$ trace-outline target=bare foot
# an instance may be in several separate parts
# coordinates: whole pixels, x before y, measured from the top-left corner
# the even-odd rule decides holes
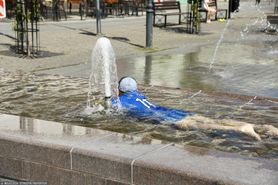
[[[239,127],[239,131],[240,131],[255,138],[259,141],[261,141],[261,137],[254,131],[254,128],[252,124],[249,124],[247,123]]]
[[[269,135],[276,136],[278,136],[278,128],[275,127],[271,125],[262,125],[263,129],[265,129]]]

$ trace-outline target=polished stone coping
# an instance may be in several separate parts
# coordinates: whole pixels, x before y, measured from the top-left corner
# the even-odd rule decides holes
[[[264,159],[242,156],[238,154],[215,151],[197,147],[176,145],[163,141],[117,133],[67,124],[9,115],[4,114],[0,114],[0,161],[5,167],[0,168],[0,176],[5,176],[11,178],[30,180],[49,180],[52,170],[57,170],[61,176],[78,176],[82,182],[87,182],[88,177],[97,179],[102,182],[113,184],[135,184],[166,185],[171,184],[175,185],[184,184],[263,184],[276,185],[278,181],[278,162]],[[49,170],[47,174],[35,175],[40,172],[30,170],[31,167],[41,169],[37,171]],[[9,163],[15,164],[15,167],[9,168]],[[5,168],[9,169],[9,173],[5,171]]]

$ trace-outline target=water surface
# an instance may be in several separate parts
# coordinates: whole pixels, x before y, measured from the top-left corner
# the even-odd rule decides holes
[[[88,80],[83,78],[73,78],[60,76],[14,73],[4,72],[2,69],[0,81],[0,113],[4,113],[24,116],[29,117],[97,128],[151,138],[159,139],[184,145],[187,144],[225,151],[236,152],[247,155],[263,157],[278,160],[278,137],[272,136],[263,131],[258,131],[262,137],[262,141],[258,142],[246,135],[232,131],[208,130],[193,129],[189,130],[178,130],[166,125],[157,125],[151,123],[147,120],[144,121],[126,117],[120,113],[108,115],[104,112],[87,115],[83,113],[86,106],[88,87]],[[270,124],[278,127],[278,99],[272,98],[265,98],[223,93],[207,93],[203,91],[198,91],[183,89],[168,88],[157,86],[140,86],[140,89],[154,102],[161,105],[195,112],[201,115],[215,119],[232,119],[249,122],[255,124]]]

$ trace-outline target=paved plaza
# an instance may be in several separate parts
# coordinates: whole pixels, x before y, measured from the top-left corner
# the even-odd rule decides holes
[[[240,12],[232,14],[232,18],[225,22],[215,21],[209,24],[201,23],[201,34],[190,34],[185,31],[186,25],[163,28],[153,27],[153,48],[145,49],[145,28],[146,16],[109,17],[102,20],[102,35],[110,39],[116,54],[118,69],[118,76],[131,75],[137,78],[140,84],[157,85],[178,88],[189,88],[199,90],[208,90],[223,91],[251,95],[278,97],[278,86],[276,80],[278,76],[277,47],[277,34],[269,34],[262,31],[266,26],[266,16],[273,13],[273,1],[264,1],[257,7],[253,1],[242,1]],[[56,22],[46,21],[40,23],[40,35],[41,57],[35,58],[21,58],[13,53],[9,48],[15,44],[13,39],[15,34],[12,30],[12,22],[0,22],[0,66],[6,70],[14,71],[21,70],[25,72],[45,73],[88,78],[90,73],[92,49],[97,40],[95,19],[89,18],[81,21],[78,17],[73,17],[65,21]],[[228,2],[220,1],[220,8],[228,8]],[[182,9],[187,9],[185,4]]]

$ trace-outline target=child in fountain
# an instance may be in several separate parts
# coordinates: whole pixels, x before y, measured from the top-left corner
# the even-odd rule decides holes
[[[244,133],[253,137],[257,139],[257,140],[261,140],[260,136],[256,133],[254,129],[255,125],[243,122],[232,120],[215,120],[198,115],[194,113],[182,110],[169,108],[156,105],[152,103],[139,91],[138,92],[137,83],[133,78],[129,77],[123,77],[119,82],[119,98],[112,101],[113,106],[117,106],[124,110],[124,111],[128,116],[135,117],[139,119],[145,119],[150,120],[156,123],[164,123],[171,124],[180,129],[189,129],[193,128],[204,129],[232,130]],[[270,125],[260,125],[266,129],[271,134],[278,135],[278,129]]]

